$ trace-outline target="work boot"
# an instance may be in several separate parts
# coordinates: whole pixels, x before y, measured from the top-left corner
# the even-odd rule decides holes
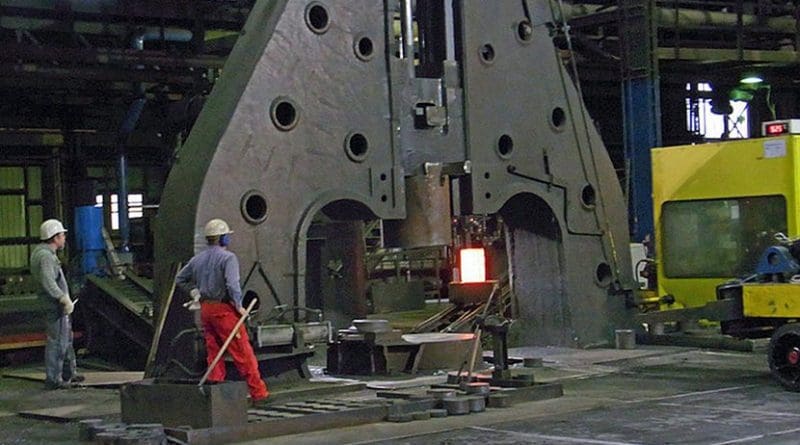
[[[45,389],[49,390],[53,390],[68,389],[73,388],[73,385],[71,383],[62,381],[60,382],[45,381]]]
[[[69,379],[69,383],[72,384],[76,384],[81,383],[85,381],[85,376],[81,374],[75,374]]]
[[[269,403],[269,397],[270,395],[268,391],[265,396],[256,399],[250,398],[249,399],[249,405],[254,408],[260,407],[265,405]]]

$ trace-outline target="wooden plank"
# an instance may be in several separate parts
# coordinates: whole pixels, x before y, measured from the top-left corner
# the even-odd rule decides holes
[[[39,347],[45,346],[46,342],[46,337],[44,333],[30,333],[28,334],[20,334],[0,336],[0,351]],[[73,339],[78,339],[82,337],[82,332],[73,332]]]
[[[122,372],[86,372],[81,374],[85,376],[85,381],[81,383],[81,386],[92,387],[117,387],[127,383],[144,379],[144,373],[140,371],[124,371]],[[42,371],[11,371],[9,372],[4,372],[3,376],[9,378],[14,378],[32,381],[45,382],[45,373]]]
[[[45,340],[33,340],[29,341],[22,341],[11,343],[0,343],[0,351],[9,350],[23,349],[28,348],[41,347],[45,346],[46,342]]]
[[[84,404],[70,405],[51,408],[33,410],[21,411],[17,413],[20,417],[58,422],[64,423],[74,421],[85,419],[117,414],[121,413],[119,404],[108,403],[92,404]]]

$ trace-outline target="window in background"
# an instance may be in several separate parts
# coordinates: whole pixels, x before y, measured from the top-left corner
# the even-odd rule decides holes
[[[128,194],[128,215],[129,219],[143,218],[143,194]],[[111,227],[112,230],[119,230],[119,212],[118,195],[113,193],[110,197]],[[104,200],[103,195],[96,195],[96,207],[103,207]]]
[[[728,101],[732,111],[729,115],[715,114],[712,110],[712,105],[714,92],[712,86],[708,83],[699,83],[695,84],[687,83],[685,88],[689,95],[685,98],[686,103],[687,131],[707,139],[740,139],[749,137],[748,108],[748,103],[743,101]],[[725,136],[726,130],[726,119],[727,121],[727,136]]]

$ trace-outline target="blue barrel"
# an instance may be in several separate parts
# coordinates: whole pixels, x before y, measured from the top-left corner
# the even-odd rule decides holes
[[[74,217],[75,215],[74,231],[75,243],[81,257],[81,273],[88,274],[100,272],[100,267],[99,263],[104,257],[104,242],[102,234],[103,222],[103,217],[102,208],[93,206],[83,206],[75,208]]]

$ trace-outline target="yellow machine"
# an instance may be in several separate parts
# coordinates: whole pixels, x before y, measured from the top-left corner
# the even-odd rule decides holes
[[[715,287],[722,282],[754,273],[759,258],[765,249],[776,242],[772,236],[779,231],[793,238],[800,234],[799,222],[796,216],[800,207],[800,136],[784,136],[655,149],[652,151],[655,236],[659,296],[674,296],[674,304],[668,308],[698,307],[716,299]]]
[[[720,321],[723,333],[742,338],[772,337],[768,355],[771,372],[782,385],[791,390],[800,391],[800,324],[795,322],[800,316],[800,275],[800,243],[794,240],[800,233],[797,215],[800,210],[800,136],[787,135],[778,137],[738,140],[707,144],[654,149],[652,153],[653,165],[653,190],[658,287],[662,311],[645,319],[651,322],[702,318]]]

